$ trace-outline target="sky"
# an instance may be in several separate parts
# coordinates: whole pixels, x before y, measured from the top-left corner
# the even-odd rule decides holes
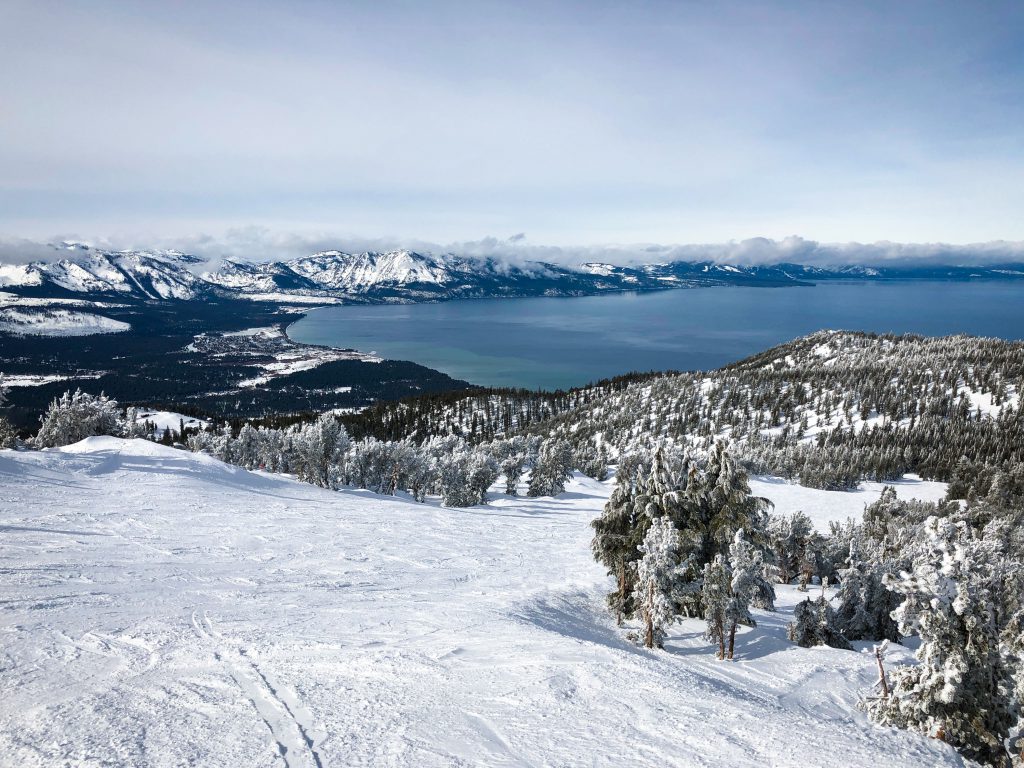
[[[132,245],[259,240],[257,249],[288,242],[354,244],[527,242],[538,247],[768,242],[971,243],[1024,240],[1024,3],[1015,2],[618,2],[285,2],[151,3],[0,0],[0,235],[9,239],[72,236]]]

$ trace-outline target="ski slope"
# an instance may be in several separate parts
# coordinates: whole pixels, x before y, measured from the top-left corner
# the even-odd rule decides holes
[[[949,747],[908,733],[873,727],[853,708],[856,697],[874,681],[873,661],[864,654],[825,648],[804,650],[784,641],[784,627],[798,593],[780,588],[780,614],[759,614],[760,626],[737,637],[737,662],[717,662],[697,620],[673,626],[665,652],[630,647],[601,605],[609,583],[589,554],[590,522],[604,504],[610,486],[578,477],[558,499],[496,499],[489,507],[455,510],[352,491],[334,493],[142,441],[92,438],[68,448],[38,452],[0,451],[0,760],[3,766],[728,766],[925,766],[962,764]]]

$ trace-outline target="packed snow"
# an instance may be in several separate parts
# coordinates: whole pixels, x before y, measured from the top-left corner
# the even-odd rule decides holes
[[[0,763],[5,765],[434,766],[507,765],[670,766],[962,765],[952,749],[914,734],[871,726],[853,704],[875,679],[873,660],[864,654],[827,648],[801,649],[783,639],[797,592],[780,587],[779,614],[758,614],[759,628],[741,631],[735,662],[717,662],[695,619],[671,627],[665,651],[645,651],[627,643],[602,604],[611,583],[590,557],[590,522],[605,502],[611,486],[577,476],[559,498],[495,498],[491,506],[451,510],[357,491],[331,492],[143,441],[92,438],[66,448],[35,452],[0,451],[0,606],[0,686]]]
[[[851,517],[860,522],[865,507],[878,500],[884,487],[888,485],[894,487],[898,498],[905,500],[915,499],[927,502],[936,502],[945,498],[948,484],[936,481],[925,481],[916,475],[908,474],[900,480],[886,483],[862,481],[856,490],[846,491],[831,491],[805,487],[782,478],[768,476],[752,477],[750,483],[752,494],[770,499],[774,504],[774,512],[788,515],[801,510],[806,514],[819,532],[828,533],[830,522],[841,523]]]

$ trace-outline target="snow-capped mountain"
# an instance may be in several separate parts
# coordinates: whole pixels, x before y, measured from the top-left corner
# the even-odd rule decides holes
[[[0,272],[0,288],[34,288],[33,293],[111,294],[149,299],[168,299],[187,300],[197,298],[209,288],[209,284],[190,270],[204,261],[200,258],[175,251],[106,251],[75,243],[67,243],[57,247],[68,252],[68,256],[53,262],[36,261],[25,265],[7,265]]]
[[[359,301],[414,301],[513,296],[579,296],[613,291],[732,285],[763,286],[805,285],[830,280],[933,279],[937,280],[1024,279],[1024,265],[893,267],[841,266],[828,268],[795,264],[749,266],[686,261],[630,266],[596,263],[569,266],[540,262],[509,263],[500,259],[426,253],[407,250],[354,253],[332,250],[290,260],[260,263],[227,258],[215,266],[198,257],[172,250],[109,251],[78,243],[65,243],[54,246],[62,257],[56,260],[0,265],[0,288],[29,296],[60,296],[92,294],[149,300],[190,300],[230,297],[287,300],[289,296],[347,298]]]

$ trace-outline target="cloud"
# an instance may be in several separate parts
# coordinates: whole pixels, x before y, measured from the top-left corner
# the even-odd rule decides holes
[[[1003,240],[969,244],[873,242],[824,243],[796,236],[777,239],[759,237],[720,243],[690,244],[662,244],[654,243],[565,246],[533,244],[522,231],[505,238],[492,237],[446,243],[404,238],[372,238],[326,233],[301,234],[254,226],[229,229],[220,234],[203,233],[184,237],[120,237],[86,238],[64,235],[42,242],[23,239],[0,239],[0,263],[50,262],[70,255],[69,243],[86,243],[96,248],[114,250],[179,250],[205,259],[196,271],[214,271],[224,259],[256,262],[283,261],[329,250],[356,252],[407,249],[423,253],[450,254],[467,258],[488,259],[507,266],[523,268],[548,263],[572,267],[591,262],[631,265],[680,261],[710,262],[748,266],[787,263],[821,266],[862,265],[976,265],[1024,262],[1024,242]]]

